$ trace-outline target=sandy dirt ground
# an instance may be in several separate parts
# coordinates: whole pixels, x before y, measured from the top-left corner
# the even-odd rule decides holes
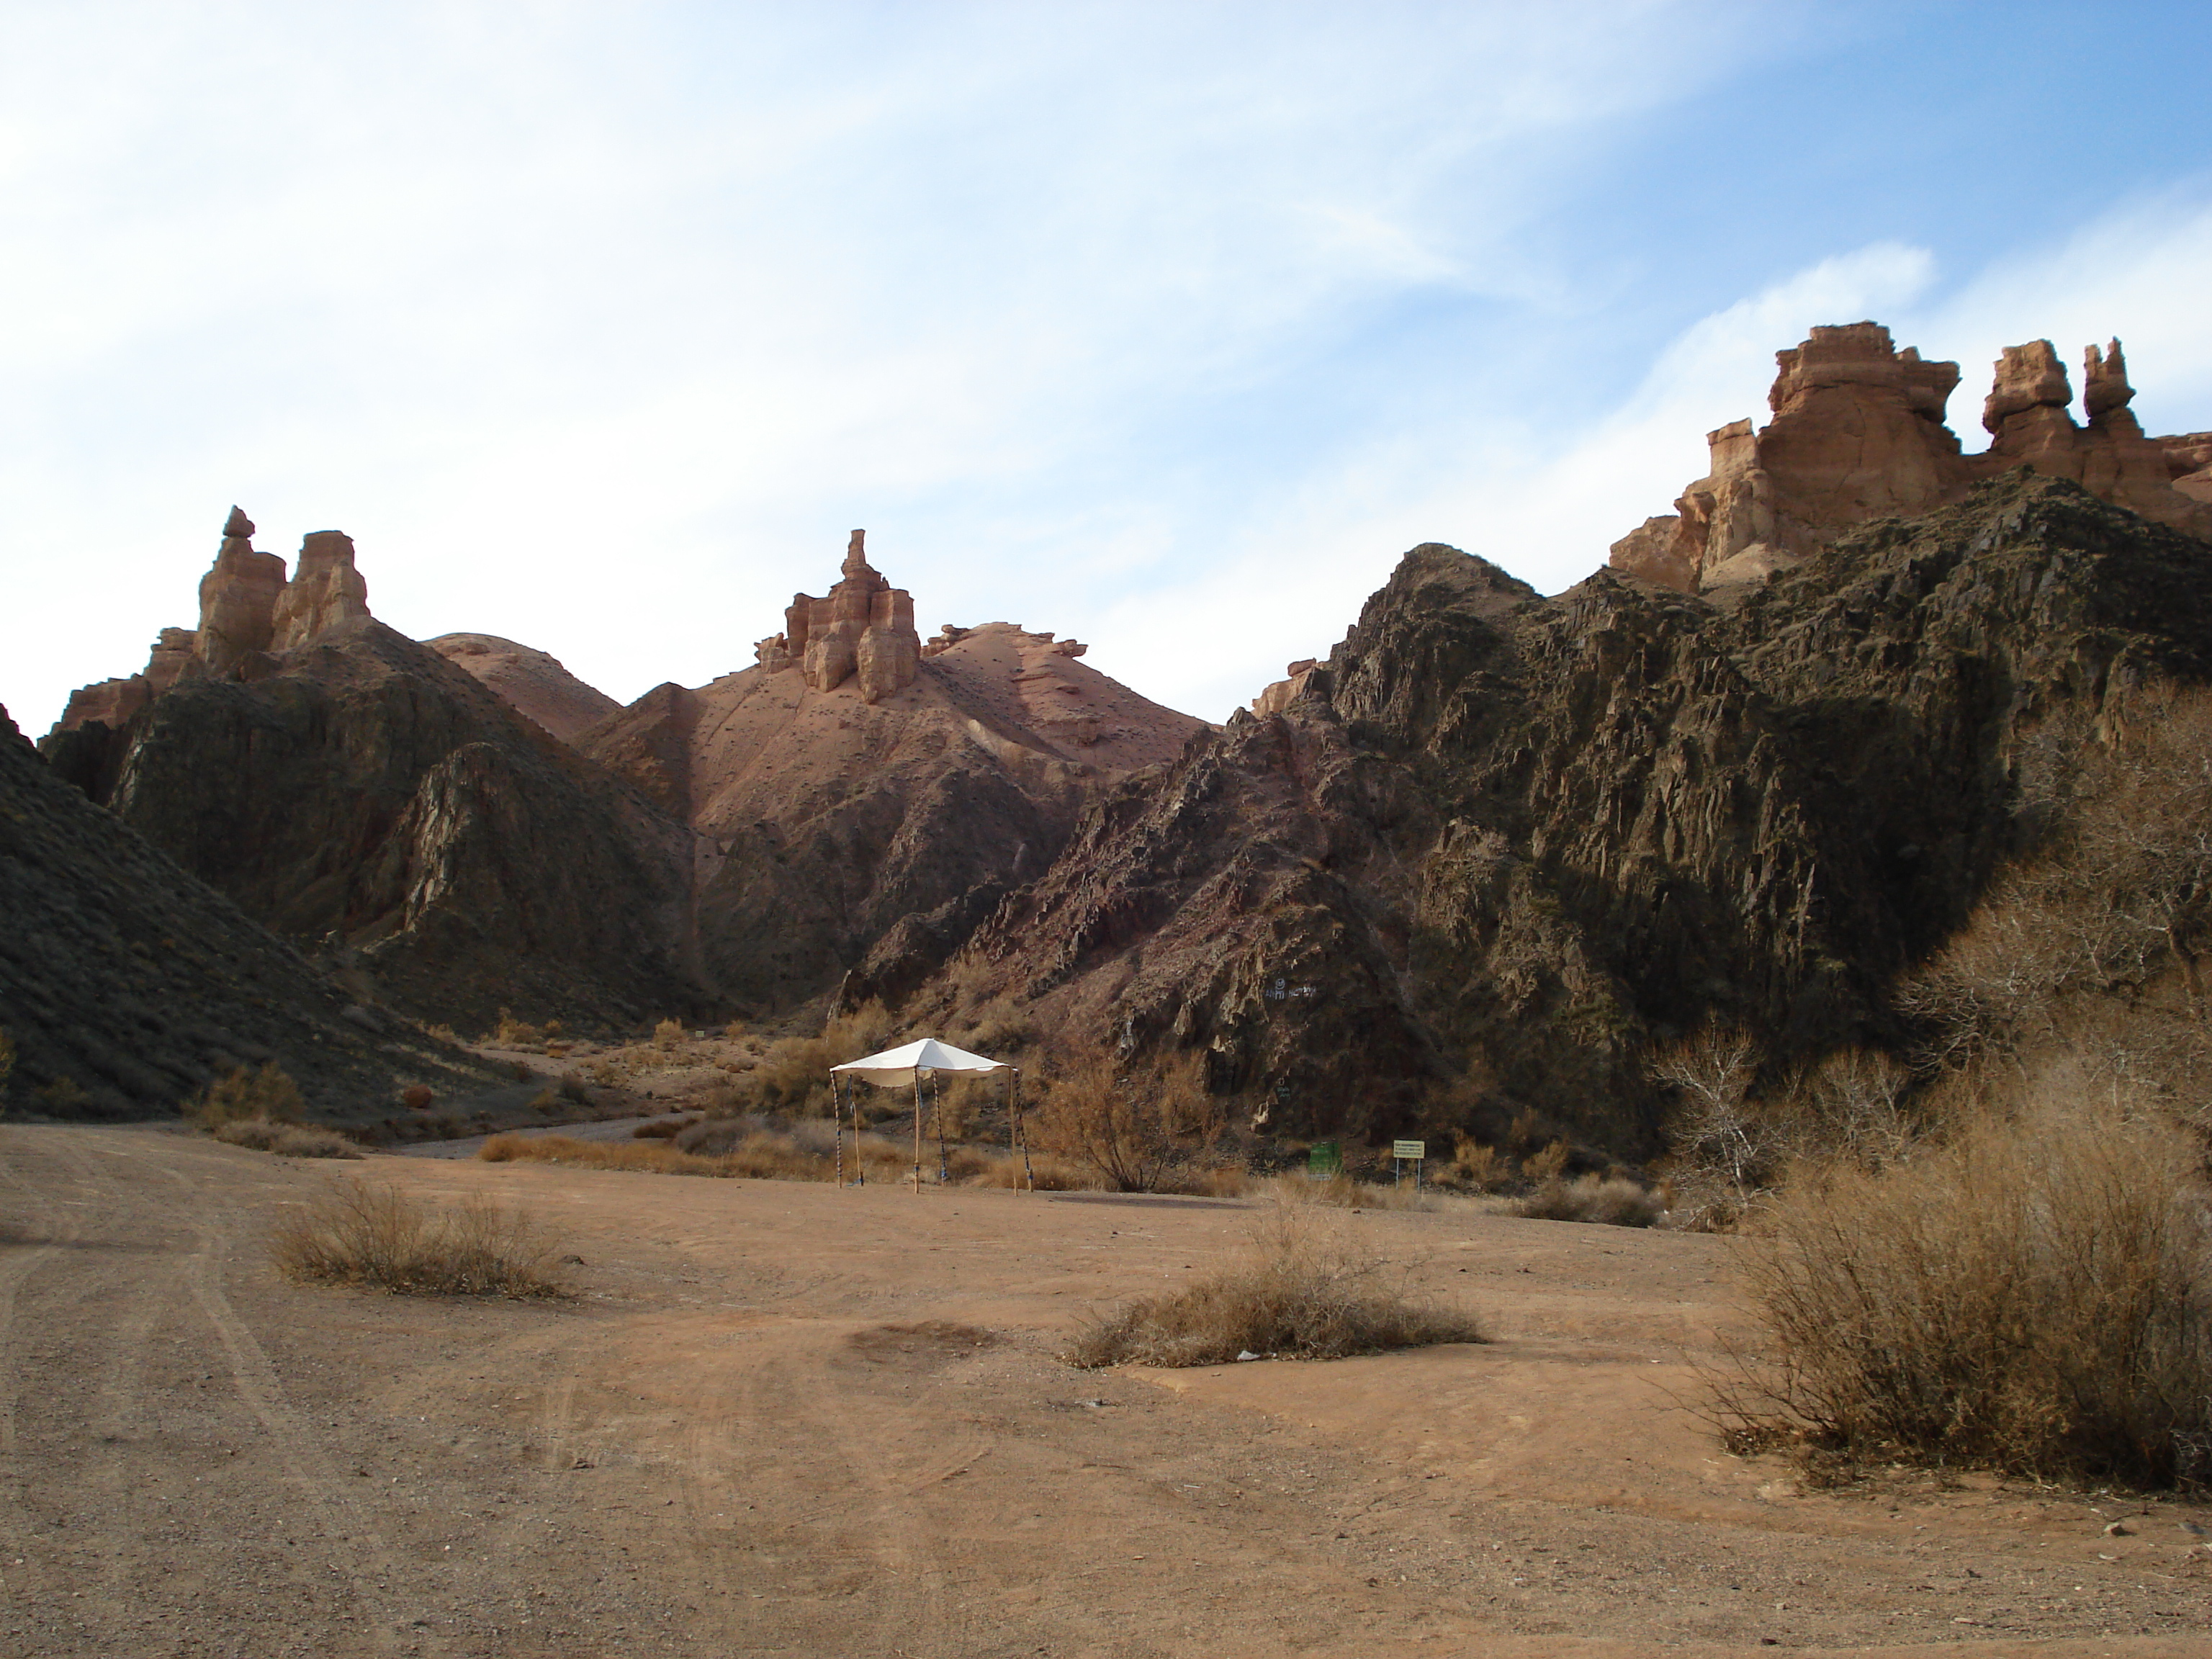
[[[268,1224],[333,1177],[331,1166],[299,1164],[160,1129],[0,1126],[0,1653],[10,1656],[1497,1655],[1839,1653],[2180,1656],[2212,1653],[2212,1558],[2179,1527],[2212,1510],[1971,1480],[1948,1490],[1905,1476],[1853,1492],[1802,1492],[1780,1459],[1737,1460],[1679,1402],[1733,1311],[1726,1243],[1446,1210],[1349,1218],[1431,1291],[1478,1310],[1496,1341],[1322,1365],[1265,1362],[1176,1373],[1073,1371],[1054,1353],[1085,1310],[1177,1282],[1241,1245],[1252,1212],[1218,1203],[714,1181],[393,1157],[342,1167],[443,1202],[483,1191],[523,1200],[560,1236],[575,1295],[558,1304],[455,1303],[290,1286],[266,1262]]]

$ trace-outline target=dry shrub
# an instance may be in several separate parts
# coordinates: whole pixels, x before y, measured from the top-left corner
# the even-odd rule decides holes
[[[419,1111],[427,1111],[434,1105],[435,1098],[434,1092],[428,1085],[419,1083],[407,1085],[401,1091],[399,1097],[401,1104],[406,1109]]]
[[[1304,1203],[1278,1201],[1257,1218],[1244,1260],[1171,1292],[1144,1297],[1087,1323],[1066,1356],[1069,1364],[1088,1369],[1133,1361],[1167,1367],[1231,1363],[1244,1353],[1274,1358],[1332,1358],[1413,1346],[1485,1340],[1473,1316],[1412,1295],[1398,1271],[1355,1237],[1345,1222]]]
[[[1567,1143],[1560,1139],[1553,1139],[1540,1150],[1522,1160],[1522,1173],[1528,1178],[1540,1184],[1555,1183],[1559,1180],[1571,1156],[1571,1151]]]
[[[1462,1139],[1456,1145],[1453,1159],[1444,1174],[1447,1180],[1480,1193],[1495,1192],[1504,1187],[1513,1176],[1511,1160],[1498,1148]]]
[[[298,1087],[276,1062],[271,1060],[257,1071],[240,1066],[226,1077],[212,1081],[183,1104],[182,1115],[209,1129],[227,1122],[258,1119],[271,1123],[296,1122],[305,1115],[306,1103]]]
[[[860,1008],[830,1018],[819,1036],[782,1039],[770,1045],[757,1064],[735,1086],[755,1109],[826,1115],[830,1103],[830,1068],[892,1045],[897,1027],[880,1001],[871,1001]]]
[[[1050,1082],[1030,1127],[1036,1146],[1089,1171],[1109,1190],[1128,1192],[1167,1190],[1221,1163],[1212,1153],[1225,1127],[1225,1114],[1205,1087],[1203,1055],[1190,1054],[1161,1060],[1148,1070],[1124,1075],[1103,1051],[1089,1051],[1065,1064]]]
[[[662,1119],[635,1125],[631,1133],[633,1139],[641,1140],[673,1140],[683,1129],[690,1126],[690,1120],[674,1119]]]
[[[1776,1191],[1798,1164],[1844,1161],[1872,1171],[1909,1154],[1927,1132],[1926,1121],[1906,1107],[1910,1073],[1888,1055],[1859,1049],[1839,1050],[1785,1080],[1764,1098],[1755,1096],[1757,1046],[1742,1032],[1711,1030],[1658,1054],[1650,1068],[1654,1079],[1673,1090],[1677,1103],[1667,1127],[1670,1148],[1665,1170],[1675,1192],[1674,1221],[1692,1231],[1726,1231],[1735,1226]]]
[[[364,1156],[359,1146],[345,1135],[327,1128],[253,1118],[232,1120],[217,1124],[210,1132],[214,1139],[230,1145],[295,1158],[356,1158]]]
[[[490,1046],[510,1048],[540,1045],[546,1040],[549,1031],[558,1032],[558,1023],[544,1028],[517,1020],[507,1008],[502,1006],[499,1011],[496,1023],[489,1038]]]
[[[653,1037],[655,1046],[663,1049],[672,1048],[685,1036],[685,1029],[682,1023],[672,1018],[663,1018],[655,1024]]]
[[[548,1268],[555,1249],[527,1213],[475,1195],[452,1209],[435,1212],[394,1187],[355,1181],[337,1183],[313,1204],[279,1222],[271,1234],[271,1251],[280,1272],[295,1282],[349,1284],[403,1293],[539,1297],[561,1293]]]
[[[1968,1125],[1948,1144],[1875,1171],[1844,1161],[1801,1176],[1773,1206],[1749,1261],[1750,1288],[1766,1335],[1764,1352],[1741,1355],[1714,1380],[1722,1423],[1748,1442],[1790,1438],[1827,1453],[2166,1486],[2212,1480],[2212,1203],[2194,1142],[2161,1122],[2075,1106],[2071,1114]]]
[[[1555,1178],[1544,1182],[1513,1205],[1513,1213],[1524,1218],[1635,1227],[1652,1227],[1667,1214],[1662,1194],[1626,1177],[1586,1175],[1570,1182]]]

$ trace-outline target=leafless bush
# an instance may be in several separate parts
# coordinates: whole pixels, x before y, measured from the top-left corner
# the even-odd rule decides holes
[[[1742,1356],[1713,1380],[1724,1425],[1749,1440],[1790,1437],[1829,1452],[2166,1486],[2212,1479],[2212,1202],[2192,1139],[2163,1123],[2076,1103],[2068,1113],[1968,1125],[1950,1142],[1876,1171],[1844,1161],[1802,1176],[1771,1208],[1749,1260],[1750,1289],[1765,1331],[1765,1350]]]
[[[364,1155],[359,1145],[342,1133],[319,1127],[277,1122],[261,1118],[233,1119],[216,1125],[210,1132],[214,1139],[228,1144],[294,1158],[358,1158]]]
[[[318,1200],[279,1223],[271,1233],[271,1252],[280,1272],[294,1281],[356,1285],[401,1293],[538,1297],[560,1293],[548,1269],[554,1248],[529,1214],[474,1195],[453,1209],[436,1212],[393,1186],[349,1181],[336,1184]]]
[[[1514,1205],[1513,1212],[1524,1218],[1636,1227],[1653,1226],[1667,1214],[1662,1194],[1625,1176],[1603,1177],[1589,1174],[1570,1182],[1555,1179],[1544,1182]]]
[[[1473,1316],[1414,1297],[1391,1266],[1356,1239],[1342,1223],[1309,1205],[1278,1201],[1256,1223],[1245,1260],[1172,1292],[1139,1299],[1085,1325],[1066,1357],[1070,1364],[1087,1369],[1133,1361],[1171,1367],[1234,1362],[1241,1354],[1319,1359],[1427,1345],[1485,1340]]]
[[[1032,1127],[1036,1146],[1088,1170],[1110,1191],[1161,1191],[1193,1170],[1218,1163],[1212,1155],[1225,1127],[1225,1113],[1205,1088],[1202,1056],[1189,1054],[1163,1061],[1148,1071],[1124,1074],[1103,1051],[1079,1054],[1052,1078]]]

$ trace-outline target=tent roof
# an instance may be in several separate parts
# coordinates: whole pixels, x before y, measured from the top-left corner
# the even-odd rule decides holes
[[[924,1038],[908,1044],[831,1067],[833,1073],[855,1076],[873,1084],[890,1085],[912,1082],[917,1071],[981,1073],[1010,1068],[1006,1063],[968,1052],[932,1038]]]

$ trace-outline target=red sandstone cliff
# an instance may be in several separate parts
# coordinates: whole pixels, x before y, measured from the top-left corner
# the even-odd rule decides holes
[[[2067,373],[2049,341],[2005,349],[1983,411],[1990,447],[1970,456],[1945,422],[1945,404],[1960,379],[1956,363],[1923,362],[1914,349],[1895,349],[1887,327],[1866,322],[1816,329],[1798,348],[1778,353],[1778,374],[1768,398],[1773,418],[1764,428],[1740,420],[1709,434],[1710,472],[1686,488],[1672,514],[1651,518],[1611,548],[1611,568],[1689,592],[1763,578],[1875,518],[1917,514],[1962,500],[1972,483],[2019,466],[2075,482],[2106,501],[2201,538],[2212,538],[2212,444],[2203,434],[2148,439],[2127,406],[2133,396],[2118,341],[2086,351],[2084,424],[2075,420]]]

